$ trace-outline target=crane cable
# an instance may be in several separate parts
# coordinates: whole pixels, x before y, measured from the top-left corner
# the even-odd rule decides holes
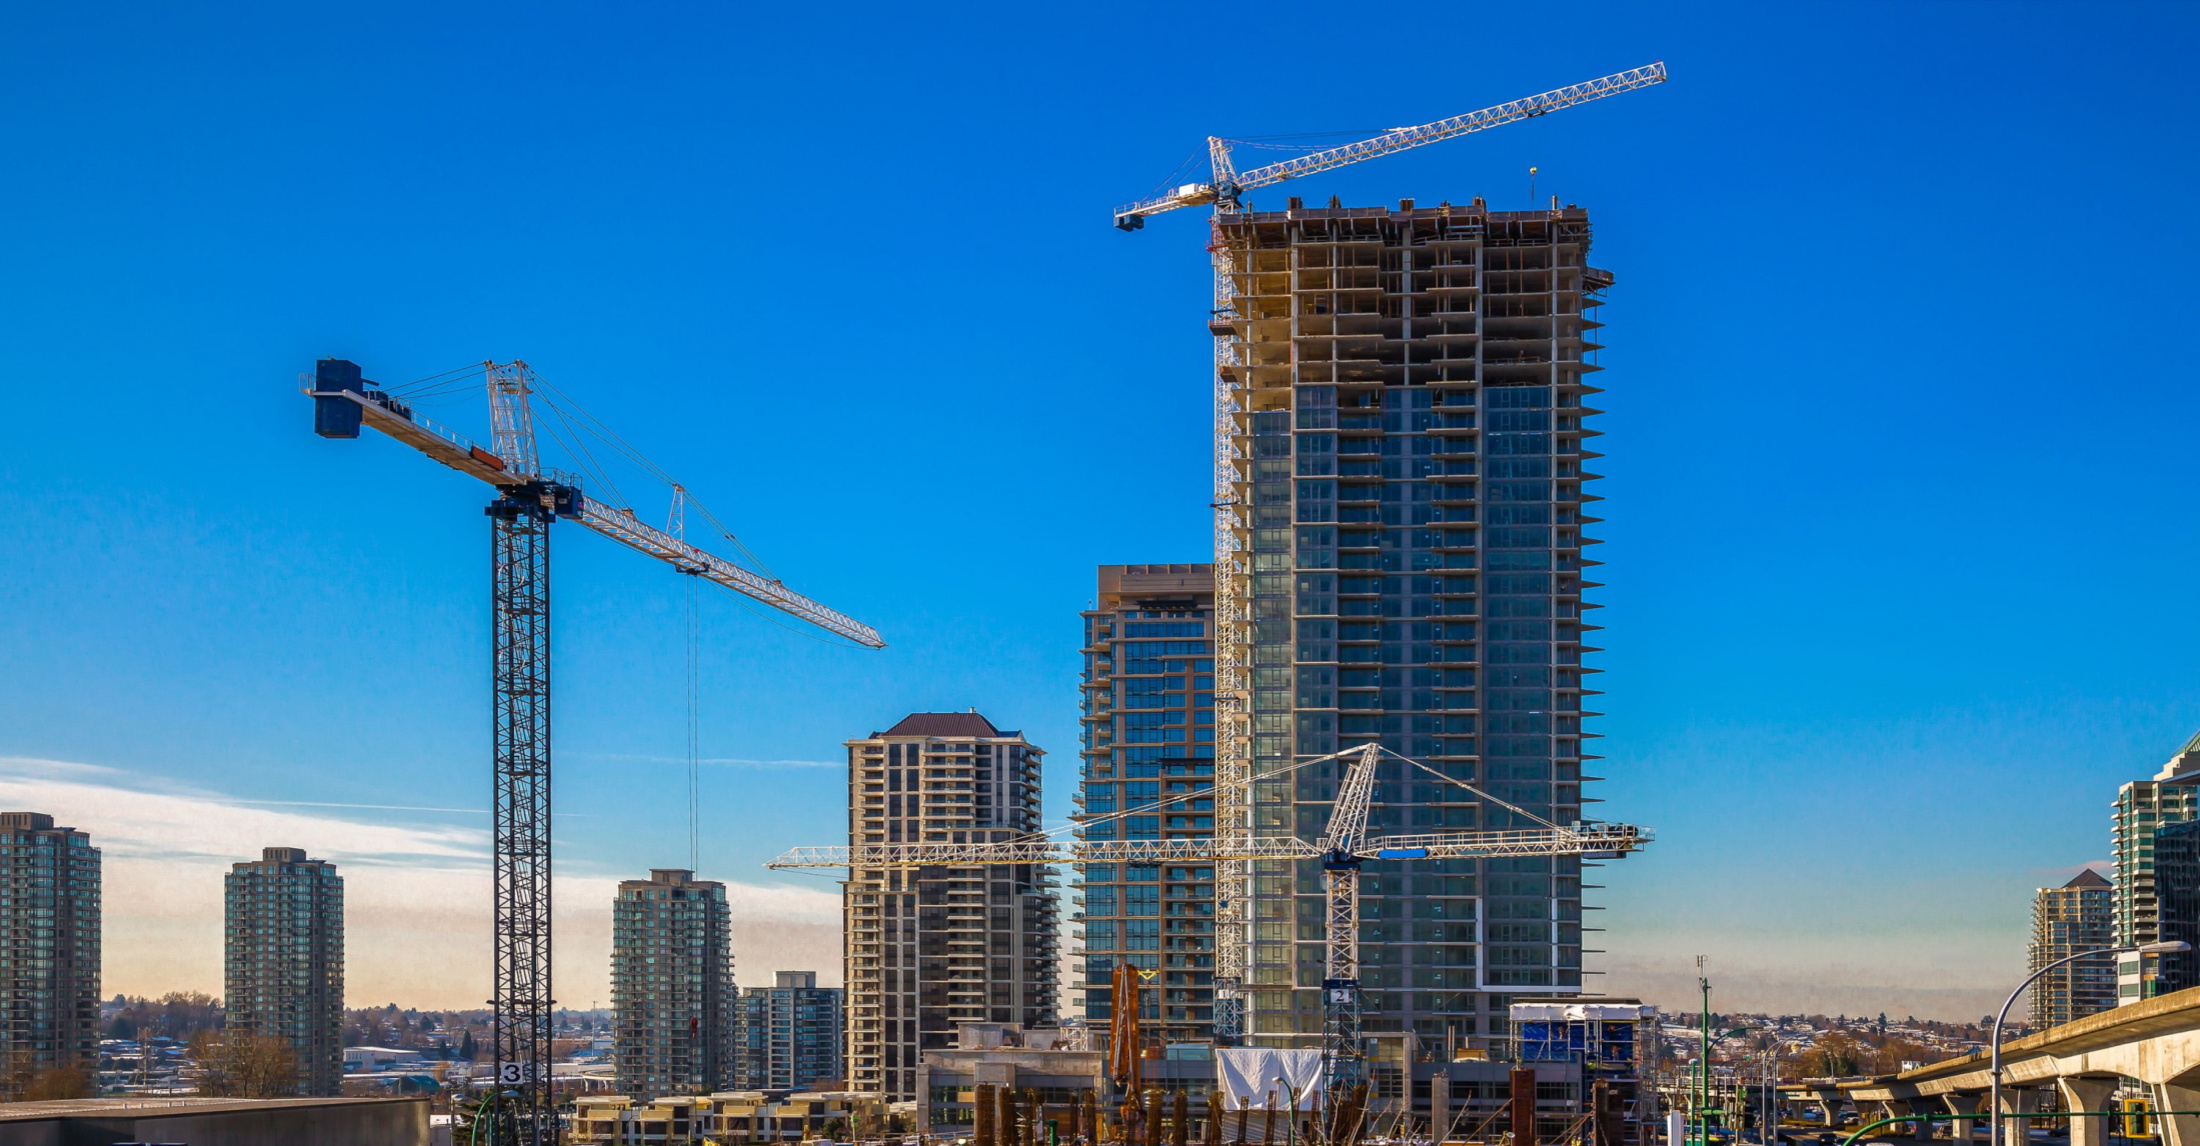
[[[1209,787],[1164,797],[1152,803],[1065,824],[1034,834],[1043,839],[1096,825],[1118,821],[1202,796],[1211,796],[1222,787],[1237,788],[1249,786],[1253,782],[1292,772],[1309,765],[1334,761],[1348,754],[1362,750],[1362,746],[1355,746],[1336,753],[1284,765],[1225,785],[1211,783]],[[1464,789],[1479,798],[1498,805],[1555,831],[1568,830],[1519,806],[1496,797],[1471,784],[1446,775],[1416,760],[1379,745],[1378,751],[1414,766],[1447,783]]]
[[[688,824],[690,872],[699,870],[700,735],[699,730],[699,670],[700,616],[697,603],[697,576],[691,575],[686,578],[686,660]]]

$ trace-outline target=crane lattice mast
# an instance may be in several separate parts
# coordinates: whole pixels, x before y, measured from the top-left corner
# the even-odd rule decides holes
[[[493,1053],[496,1072],[489,1140],[499,1146],[551,1146],[559,1137],[551,1076],[554,1001],[552,997],[550,525],[561,518],[578,522],[693,575],[701,576],[873,649],[884,645],[874,629],[786,589],[783,585],[638,521],[630,508],[598,505],[583,494],[578,478],[542,468],[536,452],[531,396],[537,386],[525,362],[484,363],[495,448],[488,450],[417,415],[406,403],[364,380],[356,363],[326,358],[317,364],[312,390],[316,433],[328,438],[356,438],[367,424],[444,464],[492,485],[497,493],[485,511],[491,522],[493,846]]]
[[[1239,398],[1236,283],[1241,261],[1221,222],[1240,211],[1245,191],[1442,141],[1666,81],[1663,61],[1533,96],[1241,172],[1236,169],[1229,139],[1209,136],[1210,180],[1182,185],[1114,209],[1114,224],[1125,232],[1142,229],[1148,217],[1182,208],[1211,205],[1209,252],[1212,260],[1212,305],[1209,328],[1213,336],[1212,479],[1214,585],[1216,784],[1235,795],[1216,799],[1216,830],[1251,834],[1251,791],[1243,784],[1252,773],[1252,722],[1249,536],[1251,530],[1249,412]],[[1244,977],[1249,955],[1245,908],[1252,895],[1250,867],[1235,860],[1218,864],[1214,1030],[1218,1043],[1241,1039],[1245,1029]]]

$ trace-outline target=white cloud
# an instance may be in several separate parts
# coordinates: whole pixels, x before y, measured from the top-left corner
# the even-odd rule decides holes
[[[255,858],[262,846],[299,847],[338,864],[346,882],[347,997],[352,1006],[388,1002],[431,1007],[485,1006],[490,980],[488,832],[472,822],[375,823],[330,812],[406,810],[353,805],[275,804],[162,782],[114,768],[65,761],[0,756],[0,808],[46,812],[61,824],[87,831],[103,855],[103,993],[157,994],[174,989],[222,994],[223,873],[237,860]],[[823,981],[838,980],[840,903],[836,891],[729,884],[738,975],[746,983],[766,982],[777,968],[815,968]],[[619,877],[577,872],[554,880],[556,992],[565,1005],[607,1004],[611,905]]]

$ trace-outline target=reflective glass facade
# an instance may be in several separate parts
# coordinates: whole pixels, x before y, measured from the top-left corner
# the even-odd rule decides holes
[[[819,1081],[845,1078],[842,1054],[844,990],[816,986],[816,973],[779,971],[772,987],[750,987],[742,994],[738,1085],[747,1089],[804,1089]]]
[[[1095,608],[1084,613],[1083,741],[1079,836],[1088,840],[1210,839],[1214,832],[1213,780],[1212,565],[1171,564],[1100,566]],[[1084,1013],[1088,1021],[1103,1025],[1114,1015],[1111,976],[1118,963],[1130,963],[1148,974],[1141,995],[1142,1026],[1162,1042],[1203,1040],[1211,1033],[1213,999],[1215,866],[1088,864],[1080,868],[1083,896],[1082,924]]]

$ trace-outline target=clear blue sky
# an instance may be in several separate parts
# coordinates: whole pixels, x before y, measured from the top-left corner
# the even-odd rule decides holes
[[[1661,832],[1656,850],[1611,873],[1609,967],[1649,990],[1705,949],[1736,983],[1899,984],[1986,991],[2018,969],[2029,888],[2107,854],[2106,802],[2195,730],[2192,323],[2195,9],[2180,5],[1521,5],[1352,14],[1331,4],[1217,8],[666,5],[20,7],[0,37],[5,255],[0,318],[0,755],[81,763],[226,799],[473,809],[486,805],[485,527],[480,487],[385,440],[318,440],[295,376],[328,353],[401,381],[485,358],[523,357],[693,486],[792,585],[877,625],[894,644],[880,655],[827,647],[714,598],[706,611],[704,754],[729,761],[834,761],[841,743],[914,709],[975,707],[1054,752],[1053,805],[1065,809],[1075,751],[1077,619],[1098,562],[1202,561],[1208,554],[1204,231],[1190,212],[1122,235],[1107,210],[1162,181],[1206,137],[1377,129],[1436,118],[1664,58],[1670,84],[1305,181],[1293,194],[1528,205],[1528,179],[1593,213],[1597,263],[1615,271],[1605,362],[1605,810]],[[572,871],[615,876],[682,860],[682,583],[667,570],[578,529],[561,532],[557,560],[561,843]],[[706,775],[706,874],[771,884],[764,857],[842,832],[840,779],[829,768],[720,763]],[[343,808],[330,814],[401,826],[466,815]],[[472,403],[430,412],[485,435]]]

